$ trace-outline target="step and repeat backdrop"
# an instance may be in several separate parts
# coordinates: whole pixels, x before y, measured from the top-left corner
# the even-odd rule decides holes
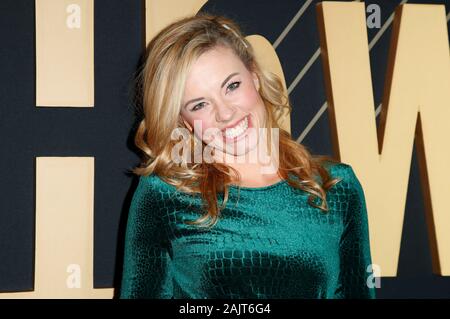
[[[112,298],[118,296],[123,260],[123,244],[128,208],[139,179],[129,172],[139,161],[139,154],[133,143],[136,126],[141,114],[135,96],[135,79],[147,43],[164,26],[176,19],[201,12],[224,15],[238,22],[254,47],[261,63],[283,79],[293,110],[280,124],[298,141],[308,147],[312,153],[329,155],[352,165],[364,189],[368,210],[372,258],[375,268],[378,298],[450,298],[450,208],[448,204],[450,193],[450,108],[449,1],[375,1],[255,0],[248,1],[228,0],[1,0],[0,5],[0,164],[0,298]]]

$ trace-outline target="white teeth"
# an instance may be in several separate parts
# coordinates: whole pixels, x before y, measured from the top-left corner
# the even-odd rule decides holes
[[[248,127],[248,117],[245,117],[239,124],[234,127],[230,129],[226,129],[224,133],[227,138],[232,138],[236,137],[240,135],[246,131]]]

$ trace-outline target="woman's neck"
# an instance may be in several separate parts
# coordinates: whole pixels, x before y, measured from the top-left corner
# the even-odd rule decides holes
[[[258,147],[256,147],[247,153],[242,155],[236,156],[216,150],[214,157],[214,160],[218,163],[223,163],[233,168],[238,171],[241,177],[241,181],[240,185],[243,186],[255,187],[269,185],[282,179],[278,174],[278,152],[273,151],[271,157],[266,150],[262,151],[261,150],[258,156]]]

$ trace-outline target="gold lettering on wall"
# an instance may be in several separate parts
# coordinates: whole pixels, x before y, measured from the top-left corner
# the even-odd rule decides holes
[[[283,70],[279,59],[277,54],[272,45],[266,38],[260,35],[250,35],[245,38],[250,42],[252,46],[255,50],[256,59],[263,69],[273,73],[280,77],[282,83],[285,96],[288,97],[287,89]],[[285,130],[290,133],[291,131],[291,124],[290,113],[283,113],[279,120],[279,126]]]
[[[381,265],[381,276],[396,276],[397,270],[414,139],[417,147],[425,201],[431,248],[433,255],[433,272],[442,275],[450,275],[450,211],[448,204],[450,174],[448,168],[450,161],[450,89],[450,60],[445,7],[441,5],[405,4],[396,9],[380,122],[381,127],[377,135],[371,78],[367,32],[366,33],[364,3],[322,2],[318,7],[319,25],[332,132],[336,154],[341,160],[352,164],[363,186],[367,202],[373,263]]]
[[[0,293],[1,298],[112,298],[114,289],[93,289],[94,198],[94,157],[36,157],[36,231],[35,254],[35,279],[34,292]]]
[[[71,107],[94,107],[94,50],[93,27],[93,14],[94,2],[87,0],[35,0],[36,19],[36,106],[52,107],[56,106]]]
[[[146,43],[149,43],[152,38],[161,30],[166,26],[176,20],[187,16],[196,14],[208,0],[186,0],[182,1],[176,0],[145,0],[146,28]]]

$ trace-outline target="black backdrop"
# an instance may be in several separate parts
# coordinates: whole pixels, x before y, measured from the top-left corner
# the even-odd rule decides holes
[[[144,43],[144,2],[140,0],[94,0],[94,14],[95,108],[35,108],[35,7],[34,0],[1,0],[0,5],[0,151],[0,163],[0,292],[33,290],[34,270],[35,156],[95,156],[95,199],[94,288],[118,286],[120,280],[124,230],[127,212],[138,179],[124,173],[138,163],[138,154],[132,142],[136,117],[132,99],[132,79],[140,61]],[[289,87],[319,47],[319,41],[315,8],[317,1],[312,2],[281,41],[276,41],[306,1],[302,0],[273,1],[269,0],[209,0],[201,10],[226,15],[237,20],[246,34],[261,34],[275,45]],[[398,272],[398,277],[382,279],[377,298],[450,298],[450,278],[433,275],[416,154],[414,148],[407,199]],[[289,94],[294,109],[291,116],[292,134],[295,139],[303,132],[325,101],[325,95],[321,61],[319,57]],[[381,102],[391,29],[390,24],[370,52],[375,105]],[[328,115],[326,111],[315,124],[302,141],[313,153],[332,154]],[[380,5],[382,27],[400,1],[374,0],[365,3]],[[450,10],[449,0],[409,1],[407,3],[426,3],[445,4],[447,15]],[[380,32],[380,28],[368,28],[369,42]]]

